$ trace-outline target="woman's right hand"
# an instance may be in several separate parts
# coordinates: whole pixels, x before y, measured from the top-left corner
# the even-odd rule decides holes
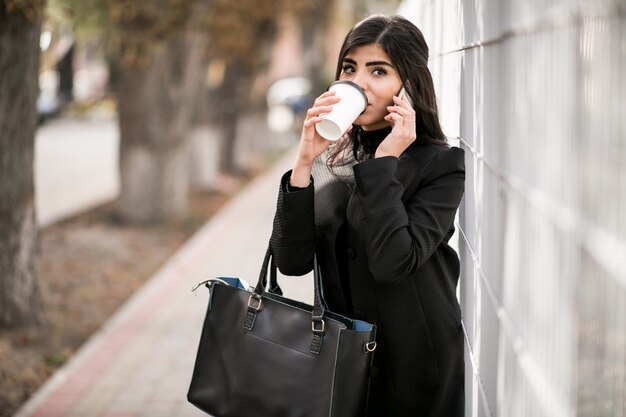
[[[323,120],[320,115],[331,111],[333,105],[337,103],[340,99],[334,91],[327,91],[318,97],[311,108],[307,112],[303,125],[299,147],[296,158],[291,177],[290,184],[299,187],[304,187],[308,186],[313,163],[316,157],[322,154],[329,146],[332,142],[321,137],[315,129],[315,125]]]

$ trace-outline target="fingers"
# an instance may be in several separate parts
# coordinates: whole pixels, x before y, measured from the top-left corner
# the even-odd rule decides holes
[[[395,104],[399,106],[408,110],[414,111],[407,97],[400,98],[397,96],[393,96],[393,100]]]
[[[328,90],[330,91],[326,91],[319,96],[318,97],[316,100],[316,101],[323,98],[331,96],[336,96],[336,92],[333,90]]]
[[[330,91],[324,93],[317,98],[311,108],[307,110],[307,115],[305,121],[305,126],[308,127],[313,124],[318,123],[322,119],[318,116],[321,114],[330,112],[335,104],[340,101],[340,98],[336,95],[334,91]]]
[[[319,116],[307,116],[307,117],[304,122],[303,125],[304,128],[308,128],[315,125],[323,120],[323,118]]]
[[[406,98],[401,99],[396,96],[393,96],[394,105],[388,106],[387,109],[390,113],[384,119],[391,122],[394,126],[400,124],[404,126],[415,126],[415,111],[410,104]]]
[[[395,124],[399,122],[406,124],[410,124],[415,125],[415,112],[401,111],[394,109],[394,106],[389,106],[390,112],[384,119]]]
[[[396,112],[403,116],[409,116],[414,115],[410,118],[414,119],[415,110],[411,106],[409,102],[405,99],[401,99],[395,96],[394,95],[393,100],[395,104],[387,107],[389,112]]]
[[[332,105],[337,103],[340,99],[341,98],[336,95],[335,91],[327,91],[318,97],[315,101],[313,105],[313,107],[319,106]]]
[[[307,148],[306,154],[315,157],[328,146],[330,142],[324,139],[315,131],[314,127],[324,119],[320,116],[330,112],[335,104],[341,100],[334,91],[327,91],[319,96],[314,102],[312,107],[308,109],[303,123],[303,127],[301,139],[302,143],[309,147],[312,146],[315,148]],[[320,143],[322,144],[320,148]]]
[[[397,113],[389,113],[388,115],[383,118],[394,125],[397,123],[402,121],[403,120],[403,116]]]

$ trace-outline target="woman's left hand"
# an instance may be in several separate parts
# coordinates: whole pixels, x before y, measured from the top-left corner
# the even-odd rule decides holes
[[[381,142],[376,151],[375,157],[392,156],[398,157],[415,141],[416,137],[415,112],[406,98],[401,99],[394,95],[393,100],[395,105],[386,107],[390,113],[384,119],[392,123],[393,128],[389,135]]]

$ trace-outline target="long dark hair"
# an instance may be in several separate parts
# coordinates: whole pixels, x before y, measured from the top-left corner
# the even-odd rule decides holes
[[[374,15],[359,22],[349,31],[345,38],[339,54],[335,78],[339,79],[342,72],[344,58],[353,48],[370,44],[379,44],[390,58],[414,103],[414,108],[416,112],[416,144],[432,143],[437,144],[446,144],[446,138],[439,123],[435,92],[431,75],[428,66],[429,50],[422,33],[414,24],[402,16],[394,15]],[[351,144],[353,148],[353,155],[357,157],[358,137],[361,131],[360,126],[354,126],[352,130],[342,142],[332,150],[329,160],[332,164]]]

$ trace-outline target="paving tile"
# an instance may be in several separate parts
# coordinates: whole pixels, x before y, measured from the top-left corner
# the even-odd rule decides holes
[[[48,381],[18,413],[15,417],[139,417],[148,416],[189,417],[207,415],[186,401],[186,395],[192,373],[207,301],[207,291],[201,287],[195,294],[190,291],[193,285],[209,277],[223,275],[242,277],[252,284],[256,281],[271,230],[279,179],[290,166],[293,154],[282,158],[270,172],[255,180],[235,197],[183,246],[105,325],[68,363]],[[246,263],[241,260],[242,250],[248,254]]]

